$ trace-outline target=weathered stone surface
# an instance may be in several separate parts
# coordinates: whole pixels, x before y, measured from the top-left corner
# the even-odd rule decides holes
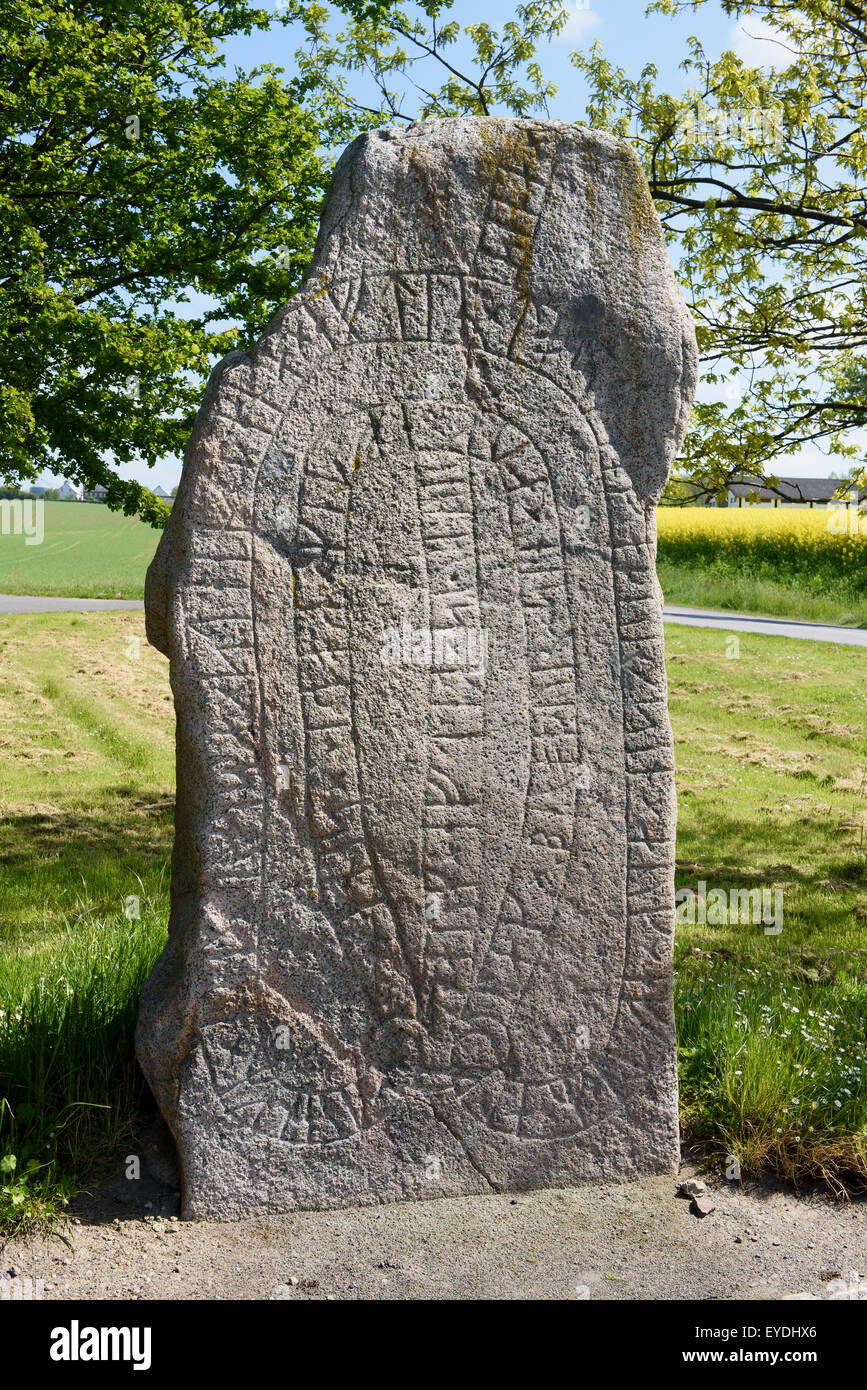
[[[170,657],[178,725],[178,793],[170,943],[144,990],[138,1056],[180,1147],[187,1216],[222,1216],[550,1185],[672,1170],[678,1142],[671,964],[675,808],[660,609],[654,569],[656,503],[682,435],[695,383],[695,340],[637,159],[623,142],[561,123],[483,119],[429,121],[360,138],[342,156],[326,205],[314,261],[300,293],[279,313],[254,353],[229,357],[215,369],[190,442],[177,503],[147,580],[149,638]]]

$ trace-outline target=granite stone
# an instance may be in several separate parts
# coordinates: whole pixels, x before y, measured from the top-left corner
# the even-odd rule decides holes
[[[169,944],[144,988],[137,1038],[138,1057],[179,1148],[186,1217],[223,1217],[569,1184],[675,1171],[679,1154],[672,986],[675,790],[655,552],[655,510],[685,428],[696,381],[696,340],[639,162],[627,143],[580,126],[536,120],[435,119],[362,135],[337,163],[310,271],[251,353],[233,353],[213,370],[187,451],[177,500],[147,578],[148,639],[169,657],[177,720],[177,804]]]

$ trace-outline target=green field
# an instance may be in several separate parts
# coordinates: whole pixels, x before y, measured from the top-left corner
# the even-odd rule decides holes
[[[783,931],[767,935],[761,924],[683,925],[677,933],[676,984],[684,1135],[718,1168],[734,1153],[746,1174],[769,1171],[794,1180],[812,1176],[851,1187],[867,1180],[867,651],[745,634],[737,651],[726,632],[668,627],[667,648],[679,794],[678,883],[683,888],[776,889],[784,893]],[[15,1168],[0,1169],[0,1220],[40,1219],[93,1172],[93,1163],[127,1135],[145,1094],[132,1057],[131,1038],[140,986],[163,942],[167,917],[173,793],[173,717],[165,660],[144,643],[142,613],[60,614],[0,618],[0,733],[4,762],[0,834],[0,1159],[15,1154]]]
[[[127,517],[98,504],[46,501],[44,505],[44,537],[40,544],[28,544],[25,534],[14,534],[12,522],[0,527],[0,593],[142,599],[145,574],[161,534],[135,517]]]
[[[703,527],[694,533],[686,526],[681,534],[669,534],[674,508],[661,512],[658,572],[667,603],[850,625],[867,625],[867,582],[861,557],[865,551],[842,545],[790,556],[778,550],[765,554],[755,544],[740,548],[715,541],[713,530],[725,528],[732,519],[712,509],[694,509]],[[135,519],[111,512],[102,505],[48,502],[44,503],[45,535],[41,545],[27,545],[23,535],[10,534],[8,527],[0,528],[0,593],[142,599],[145,574],[159,539],[159,532]],[[791,521],[791,526],[816,524],[816,517],[790,508],[786,514],[738,514],[735,521],[752,520],[755,528]],[[837,555],[848,560],[838,567]],[[775,539],[771,528],[768,544]]]

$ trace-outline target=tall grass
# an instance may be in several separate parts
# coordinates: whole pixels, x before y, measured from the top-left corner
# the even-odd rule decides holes
[[[867,516],[860,520],[821,509],[778,508],[665,508],[658,513],[658,569],[663,591],[670,602],[867,626]]]
[[[131,1128],[145,1089],[133,1055],[133,1036],[141,988],[165,941],[164,911],[144,905],[141,920],[87,918],[74,924],[61,938],[37,950],[6,949],[0,962],[0,1222],[27,1225],[50,1219]]]
[[[718,560],[696,564],[659,558],[657,566],[658,577],[667,604],[849,626],[867,626],[867,595],[844,581],[838,581],[830,588],[793,576],[769,573],[768,568],[745,566],[733,560]]]
[[[776,971],[742,965],[735,971],[730,959],[695,950],[680,956],[676,984],[683,1127],[722,1167],[734,1155],[743,1175],[756,1175],[767,1169],[792,1182],[819,1178],[838,1190],[867,1187],[867,1049],[865,1045],[867,982],[844,974],[820,984],[787,981]]]

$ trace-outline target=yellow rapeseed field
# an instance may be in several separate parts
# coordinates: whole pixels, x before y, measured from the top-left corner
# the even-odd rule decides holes
[[[820,505],[814,508],[745,506],[740,508],[662,507],[658,513],[659,559],[688,563],[703,562],[760,568],[769,565],[789,573],[815,573],[818,569],[851,581],[867,583],[867,513]]]

